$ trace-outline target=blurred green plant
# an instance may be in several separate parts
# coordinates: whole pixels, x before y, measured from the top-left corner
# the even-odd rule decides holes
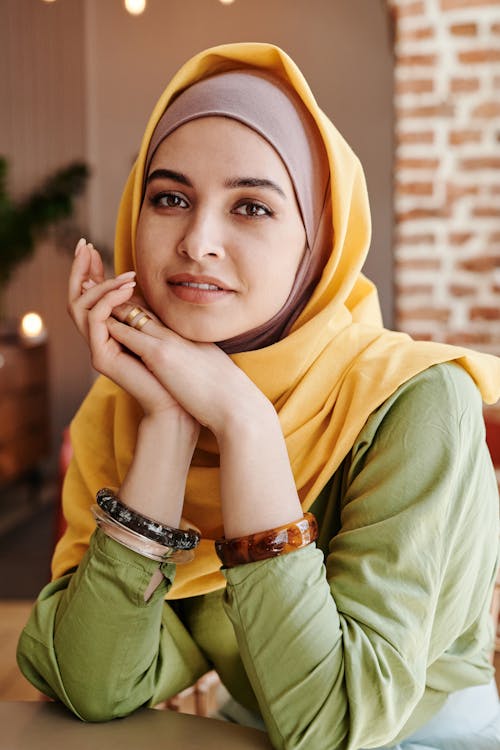
[[[8,164],[6,159],[0,156],[0,290],[6,285],[18,265],[33,255],[37,239],[51,226],[62,220],[72,216],[74,209],[74,198],[84,190],[89,174],[88,168],[84,163],[74,162],[50,175],[34,190],[22,200],[16,202],[8,195]]]

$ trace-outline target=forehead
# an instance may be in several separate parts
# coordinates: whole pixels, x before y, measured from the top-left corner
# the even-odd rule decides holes
[[[174,168],[183,171],[189,168],[197,170],[209,166],[211,173],[230,170],[231,176],[248,175],[281,179],[283,188],[293,190],[288,172],[281,158],[267,140],[251,128],[233,119],[221,116],[197,118],[182,125],[163,140],[154,155],[149,171],[162,167]]]

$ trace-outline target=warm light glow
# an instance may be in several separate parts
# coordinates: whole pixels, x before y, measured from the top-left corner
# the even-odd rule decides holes
[[[53,2],[55,2],[55,0],[43,0],[48,3]]]
[[[225,5],[229,5],[233,3],[235,1],[233,0],[220,0],[221,3]]]
[[[125,7],[128,12],[133,15],[139,15],[143,13],[145,9],[146,5],[146,0],[125,0]]]
[[[25,314],[21,320],[20,331],[21,336],[26,339],[40,341],[45,338],[45,328],[44,323],[40,315],[33,312]]]

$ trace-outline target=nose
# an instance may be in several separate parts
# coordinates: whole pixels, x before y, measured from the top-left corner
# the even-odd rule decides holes
[[[224,245],[221,234],[222,230],[221,226],[212,212],[208,210],[202,211],[193,211],[186,223],[184,232],[178,244],[178,252],[182,255],[186,256],[195,261],[200,261],[206,258],[222,258],[225,256]]]

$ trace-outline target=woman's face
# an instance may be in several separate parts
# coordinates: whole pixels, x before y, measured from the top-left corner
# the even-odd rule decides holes
[[[160,144],[150,166],[145,195],[139,218],[136,243],[137,279],[150,307],[166,325],[187,339],[203,342],[221,341],[246,332],[268,321],[279,311],[289,296],[306,243],[305,232],[288,172],[275,150],[256,132],[234,120],[222,117],[207,117],[192,121],[178,128]]]

